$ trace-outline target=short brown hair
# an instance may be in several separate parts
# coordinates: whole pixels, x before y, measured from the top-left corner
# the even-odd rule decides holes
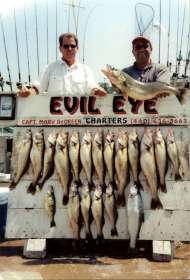
[[[63,40],[66,36],[66,38],[73,38],[75,41],[77,48],[78,46],[78,39],[74,33],[73,33],[67,32],[69,33],[62,33],[59,37],[59,44],[61,48]]]

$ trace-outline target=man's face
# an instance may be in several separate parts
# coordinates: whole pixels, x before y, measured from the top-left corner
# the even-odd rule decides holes
[[[64,60],[69,62],[71,61],[75,61],[75,59],[78,48],[76,45],[76,43],[74,39],[75,38],[70,38],[64,37],[62,43],[62,45],[60,47],[60,51],[62,54],[62,56]]]
[[[149,62],[152,50],[150,45],[147,41],[143,40],[138,40],[134,43],[133,48],[133,54],[135,57],[137,64],[138,62],[140,63],[145,62]]]

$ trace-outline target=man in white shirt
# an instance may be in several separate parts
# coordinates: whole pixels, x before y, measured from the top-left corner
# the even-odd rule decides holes
[[[78,40],[76,36],[72,33],[65,33],[60,35],[59,40],[59,49],[62,55],[62,58],[48,65],[43,73],[42,78],[40,82],[40,86],[34,86],[37,93],[43,93],[47,92],[47,94],[53,96],[64,95],[68,96],[75,95],[96,95],[103,96],[108,93],[96,83],[92,72],[90,68],[86,65],[82,64],[77,61],[76,57],[78,50]],[[26,97],[33,93],[33,89],[28,90],[26,87],[22,87],[22,89],[17,93],[22,97]]]

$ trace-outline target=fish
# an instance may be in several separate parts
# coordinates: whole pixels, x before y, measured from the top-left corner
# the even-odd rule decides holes
[[[147,185],[148,185],[151,197],[151,209],[162,208],[163,208],[162,204],[158,196],[158,186],[156,169],[156,165],[154,152],[153,139],[152,131],[148,128],[145,128],[140,147],[141,154],[140,155],[140,162],[142,171],[147,181]]]
[[[92,185],[92,137],[90,132],[88,131],[86,131],[83,137],[80,150],[80,158],[82,165],[85,176],[90,186]]]
[[[117,69],[109,65],[107,65],[105,69],[102,69],[102,71],[106,77],[110,80],[110,82],[118,88],[123,96],[130,97],[136,100],[142,100],[142,101],[151,99],[162,96],[164,93],[164,96],[170,95],[174,95],[182,105],[183,104],[187,101],[186,100],[187,91],[185,90],[182,91],[179,89],[171,86],[166,83],[158,81],[154,82],[146,83],[133,79],[131,76],[124,72]]]
[[[85,227],[86,234],[86,238],[87,240],[91,240],[92,238],[92,234],[90,228],[90,222],[91,200],[90,189],[88,183],[84,185],[83,184],[82,189],[81,203],[81,211]]]
[[[54,158],[55,168],[58,175],[59,180],[61,185],[63,189],[63,198],[62,202],[64,206],[65,205],[68,203],[69,193],[70,172],[69,152],[68,151],[68,132],[63,130],[58,134],[58,135],[56,143],[56,146]]]
[[[167,191],[165,179],[167,168],[167,156],[166,145],[163,137],[161,132],[159,128],[157,128],[154,135],[154,143],[155,155],[156,163],[158,174],[159,184],[159,188],[160,188],[162,192],[166,193]]]
[[[115,173],[114,166],[114,155],[115,149],[114,136],[112,132],[111,131],[107,131],[109,132],[107,133],[104,145],[104,160],[106,168],[106,171],[108,179],[108,184],[109,182],[113,184],[114,182],[114,171]]]
[[[102,230],[104,222],[103,211],[103,207],[102,192],[102,188],[100,185],[96,185],[92,200],[91,211],[92,209],[92,215],[94,219],[97,231],[97,244],[101,244],[104,238]]]
[[[132,255],[132,254],[136,252],[136,243],[140,230],[141,226],[144,221],[144,214],[143,203],[141,195],[138,186],[134,185],[130,185],[129,193],[127,201],[127,225],[130,242],[129,243],[128,253]]]
[[[57,137],[57,134],[54,130],[53,132],[49,134],[46,144],[44,155],[44,162],[43,167],[42,176],[39,182],[38,183],[39,188],[42,189],[43,186],[46,180],[47,180],[50,178],[54,171],[54,158],[56,141]]]
[[[30,194],[35,194],[37,184],[42,172],[44,155],[44,145],[45,147],[44,138],[44,133],[43,129],[40,129],[34,134],[33,139],[33,143],[30,154],[30,159],[32,166],[32,181],[29,186],[27,192],[32,193]]]
[[[80,172],[80,139],[78,131],[73,131],[70,140],[69,151],[69,155],[71,166],[71,170],[73,177],[74,180],[78,183],[80,183],[80,176],[79,178]]]
[[[179,174],[181,178],[181,179],[185,180],[189,179],[187,177],[189,168],[188,155],[187,145],[189,145],[185,142],[187,141],[176,141],[177,148],[178,152],[179,162]]]
[[[53,186],[49,186],[47,192],[45,196],[45,208],[47,212],[48,216],[50,220],[50,227],[56,227],[56,224],[54,219],[56,211],[56,203],[54,191]]]
[[[180,179],[179,168],[179,160],[177,146],[175,142],[174,134],[172,129],[170,128],[168,128],[168,132],[166,138],[167,148],[167,152],[170,160],[172,164],[175,176],[175,179],[176,181]]]
[[[68,211],[69,224],[73,234],[75,241],[79,241],[80,237],[80,199],[78,190],[78,186],[76,182],[74,181],[72,181],[69,193],[69,200],[67,209]]]
[[[98,182],[102,187],[104,184],[104,167],[103,150],[103,138],[102,131],[98,129],[94,137],[92,144],[92,158],[96,175]]]
[[[104,205],[105,207],[105,211],[107,215],[109,222],[111,225],[111,236],[118,236],[117,227],[116,229],[116,224],[118,216],[116,204],[116,200],[115,198],[114,191],[113,187],[111,183],[110,182],[106,188],[105,199]]]
[[[16,186],[19,182],[21,178],[24,174],[28,168],[30,160],[30,153],[32,145],[32,133],[31,129],[27,129],[20,142],[18,143],[17,148],[17,157],[15,169],[13,172],[13,177],[10,185],[10,189],[12,189],[16,187]]]
[[[140,164],[140,160],[139,162],[140,156],[140,145],[136,129],[134,129],[130,131],[128,135],[128,153],[129,163],[133,179],[134,183],[138,188],[143,189],[143,188],[139,180]]]
[[[117,191],[118,195],[117,200],[118,205],[125,206],[125,194],[124,192],[128,182],[128,153],[127,149],[128,143],[128,137],[124,130],[120,130],[116,141],[115,163],[116,179]]]

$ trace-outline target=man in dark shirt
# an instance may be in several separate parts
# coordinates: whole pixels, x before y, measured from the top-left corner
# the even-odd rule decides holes
[[[135,58],[135,61],[133,65],[123,69],[124,72],[128,74],[135,79],[145,83],[160,81],[169,84],[170,82],[170,75],[169,71],[167,67],[163,65],[155,63],[152,63],[151,57],[152,49],[152,45],[149,39],[143,36],[139,36],[132,40],[132,52]],[[144,101],[144,109],[145,113],[150,113],[152,114],[157,113],[156,109],[154,108],[156,103],[156,99],[152,99],[150,100]],[[133,105],[133,109],[134,107],[133,113],[137,112],[138,108],[143,104],[143,101],[138,101],[131,98],[129,98],[129,102]]]

